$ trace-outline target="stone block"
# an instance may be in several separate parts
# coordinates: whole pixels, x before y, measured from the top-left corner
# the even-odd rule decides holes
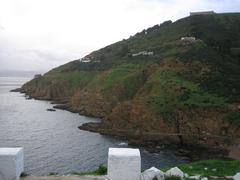
[[[20,176],[24,169],[24,161],[23,148],[0,148],[0,179],[3,180],[19,180],[20,178]]]
[[[111,180],[138,180],[140,179],[141,171],[141,160],[140,153],[139,149],[125,148],[109,148],[108,157],[108,178]]]

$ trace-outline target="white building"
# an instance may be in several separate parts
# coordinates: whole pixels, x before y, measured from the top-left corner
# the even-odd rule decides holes
[[[88,57],[83,57],[85,58],[81,58],[80,61],[80,62],[87,63],[91,62],[91,59]]]
[[[149,56],[155,54],[151,51],[147,52],[149,51],[143,51],[133,54],[132,55],[133,57],[141,55]]]
[[[188,42],[192,42],[196,41],[196,38],[194,37],[183,37],[182,36],[181,41]]]

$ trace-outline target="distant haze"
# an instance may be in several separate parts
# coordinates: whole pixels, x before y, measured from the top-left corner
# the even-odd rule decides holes
[[[19,70],[7,70],[1,69],[0,72],[0,77],[27,77],[31,78],[35,76],[33,75],[39,74],[43,74],[44,72],[37,71],[33,71]]]
[[[81,0],[0,0],[0,71],[12,70],[23,71],[31,71],[46,72],[52,68],[81,57],[93,51],[110,44],[128,37],[144,29],[167,20],[176,20],[183,17],[188,16],[190,11],[213,10],[216,12],[236,12],[240,11],[240,0],[117,0],[89,0],[85,1]]]

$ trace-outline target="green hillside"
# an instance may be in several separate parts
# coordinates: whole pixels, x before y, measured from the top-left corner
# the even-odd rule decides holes
[[[135,134],[139,131],[147,136],[151,133],[176,133],[181,141],[216,145],[230,137],[234,140],[240,136],[240,13],[230,13],[226,14],[202,15],[186,17],[175,22],[167,21],[138,33],[128,39],[123,40],[93,52],[81,60],[76,60],[51,70],[43,76],[32,80],[24,85],[21,90],[38,99],[62,100],[66,103],[64,107],[82,114],[104,118],[101,127],[88,125],[84,126],[85,129],[113,134]],[[196,40],[192,41],[181,41],[181,37],[195,36]],[[143,51],[146,54],[133,55]],[[91,62],[82,62],[87,59]],[[215,138],[220,136],[220,140]]]

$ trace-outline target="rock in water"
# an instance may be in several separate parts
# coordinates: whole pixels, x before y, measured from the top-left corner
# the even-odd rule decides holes
[[[54,109],[49,108],[49,109],[46,110],[48,111],[57,111]]]
[[[166,172],[166,176],[168,177],[173,176],[181,177],[183,180],[184,174],[178,167],[173,167],[175,168],[172,168]]]
[[[155,179],[159,180],[163,180],[165,179],[164,174],[162,171],[154,167],[151,168],[146,170],[141,174],[141,180],[151,180]]]
[[[234,180],[240,180],[240,172],[238,173],[234,176],[233,177]]]

